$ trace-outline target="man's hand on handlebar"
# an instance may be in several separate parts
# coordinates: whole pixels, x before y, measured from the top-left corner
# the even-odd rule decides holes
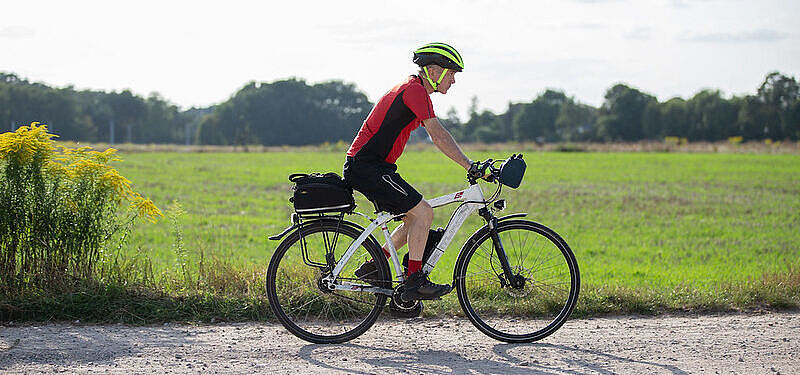
[[[475,179],[482,178],[487,181],[492,182],[494,179],[491,169],[492,161],[491,159],[484,162],[477,161],[473,161],[468,171],[469,176]],[[487,169],[489,169],[489,173],[487,173]]]

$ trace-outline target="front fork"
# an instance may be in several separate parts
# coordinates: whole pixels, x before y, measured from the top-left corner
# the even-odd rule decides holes
[[[498,224],[498,220],[486,207],[479,209],[479,214],[486,220],[493,246],[501,266],[505,280],[499,275],[498,276],[502,285],[510,285],[512,288],[519,289],[524,286],[524,279],[515,275],[512,270],[497,229]]]

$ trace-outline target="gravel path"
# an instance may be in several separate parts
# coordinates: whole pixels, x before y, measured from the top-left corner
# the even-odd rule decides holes
[[[55,324],[0,327],[0,373],[84,373],[155,374],[188,373],[306,374],[311,373],[354,374],[676,374],[699,373],[768,374],[800,374],[800,313],[769,313],[765,314],[649,318],[627,317],[572,320],[553,335],[539,343],[520,345],[504,344],[487,338],[464,319],[381,320],[364,335],[349,343],[340,345],[314,345],[299,340],[277,325],[255,323],[204,325],[199,326],[171,324],[160,326],[133,327],[120,325],[97,326]]]

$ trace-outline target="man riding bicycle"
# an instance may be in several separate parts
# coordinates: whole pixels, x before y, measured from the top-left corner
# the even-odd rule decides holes
[[[391,239],[396,250],[407,243],[409,248],[408,277],[400,297],[406,301],[436,299],[450,292],[452,286],[432,283],[427,274],[422,271],[422,260],[433,217],[433,210],[418,191],[400,177],[395,163],[402,153],[412,131],[421,126],[425,127],[434,144],[447,156],[470,172],[473,163],[462,151],[449,132],[441,125],[434,112],[430,97],[434,91],[445,95],[455,81],[455,74],[462,71],[464,66],[461,56],[453,47],[443,43],[431,43],[418,48],[413,55],[413,62],[420,67],[420,72],[407,78],[381,97],[364,122],[348,150],[343,172],[344,178],[349,185],[366,196],[380,210],[403,216],[401,225],[392,232]],[[356,272],[357,276],[370,274],[375,268],[374,262],[366,262]],[[384,246],[384,252],[388,258],[389,253]]]

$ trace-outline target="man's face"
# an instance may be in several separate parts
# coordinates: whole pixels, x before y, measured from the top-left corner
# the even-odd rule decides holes
[[[448,69],[448,70],[441,82],[438,86],[438,91],[443,94],[446,94],[449,89],[451,85],[455,83],[455,77],[456,71]],[[441,72],[438,73],[441,74]]]

